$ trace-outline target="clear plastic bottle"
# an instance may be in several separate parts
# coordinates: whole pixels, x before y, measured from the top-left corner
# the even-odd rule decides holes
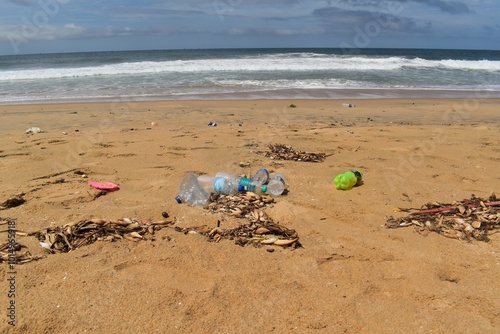
[[[267,186],[267,192],[273,196],[280,196],[284,191],[286,187],[285,178],[285,176],[281,173],[276,173],[270,180]]]
[[[244,185],[244,186],[240,184],[240,191],[249,191],[254,193],[261,194],[267,193],[267,188],[268,186],[254,180],[252,180]]]
[[[238,184],[231,178],[218,177],[202,175],[203,176],[198,176],[198,181],[200,185],[203,189],[209,193],[217,193],[227,195],[233,194],[238,192]]]
[[[198,182],[196,177],[193,173],[189,173],[185,175],[180,184],[178,196],[175,198],[178,203],[186,203],[190,206],[204,206],[208,203],[209,197],[209,193],[202,188]]]
[[[256,182],[261,184],[264,185],[268,183],[270,178],[270,174],[268,170],[264,168],[261,168],[256,172],[252,178],[252,180],[256,181]]]

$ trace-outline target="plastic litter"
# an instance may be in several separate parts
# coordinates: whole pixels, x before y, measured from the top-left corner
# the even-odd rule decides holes
[[[284,191],[286,187],[286,181],[285,176],[281,173],[277,173],[271,178],[267,186],[267,192],[273,196],[281,196]]]
[[[88,182],[89,185],[96,189],[102,190],[113,191],[119,190],[119,186],[111,182],[101,182],[92,181]]]
[[[339,174],[335,177],[334,182],[336,186],[336,189],[341,190],[349,190],[353,188],[354,186],[358,186],[362,184],[363,183],[362,178],[362,173],[358,170],[352,170],[341,174]]]
[[[45,132],[43,130],[38,127],[32,127],[26,130],[26,134],[33,134]]]
[[[190,206],[205,206],[208,202],[210,196],[208,192],[200,186],[196,176],[192,173],[187,173],[181,182],[178,195],[175,199],[179,204],[186,203]]]

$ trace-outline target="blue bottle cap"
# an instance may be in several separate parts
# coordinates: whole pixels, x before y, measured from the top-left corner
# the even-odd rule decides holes
[[[178,196],[176,196],[175,199],[177,202],[177,203],[182,204],[183,203],[182,199]]]
[[[238,192],[245,192],[246,190],[244,186],[240,184],[238,187]]]

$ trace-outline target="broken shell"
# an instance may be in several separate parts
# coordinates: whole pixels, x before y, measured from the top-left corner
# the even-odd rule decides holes
[[[101,219],[92,219],[87,221],[89,221],[89,222],[100,225],[103,225],[107,223],[107,220]]]
[[[122,220],[127,223],[130,224],[134,223],[133,222],[132,219],[128,218],[123,218]]]
[[[141,226],[140,225],[138,222],[134,222],[136,223],[132,223],[128,225],[127,224],[127,229],[135,229]]]
[[[129,235],[135,238],[143,239],[141,238],[143,238],[139,233],[135,232],[131,232]]]
[[[466,226],[464,230],[464,231],[469,232],[470,232],[474,231],[474,227],[469,224],[466,224]]]
[[[242,214],[243,213],[241,209],[237,208],[238,209],[233,209],[231,210],[231,214],[237,217],[240,217]]]
[[[472,227],[476,228],[474,229],[479,229],[481,226],[481,222],[479,221],[475,221],[472,223]]]
[[[124,235],[124,238],[127,240],[137,242],[138,240],[138,239],[133,237],[129,235]]]
[[[289,245],[297,241],[299,239],[297,238],[293,239],[287,240],[278,240],[274,243],[275,245],[284,246]]]
[[[260,242],[263,244],[273,244],[278,241],[277,238],[273,237],[271,238],[265,239]]]
[[[42,247],[50,251],[51,249],[51,244],[44,242],[40,242],[41,247]]]
[[[265,234],[270,232],[270,230],[264,227],[261,227],[257,228],[254,232],[255,234],[260,235]]]

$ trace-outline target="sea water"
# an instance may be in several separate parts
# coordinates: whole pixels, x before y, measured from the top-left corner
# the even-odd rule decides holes
[[[358,98],[409,97],[417,92],[420,97],[461,97],[465,96],[500,97],[500,51],[403,49],[356,49],[348,51],[337,49],[213,49],[207,50],[161,50],[44,54],[0,56],[0,104],[55,102],[136,100],[224,99],[291,98]]]

